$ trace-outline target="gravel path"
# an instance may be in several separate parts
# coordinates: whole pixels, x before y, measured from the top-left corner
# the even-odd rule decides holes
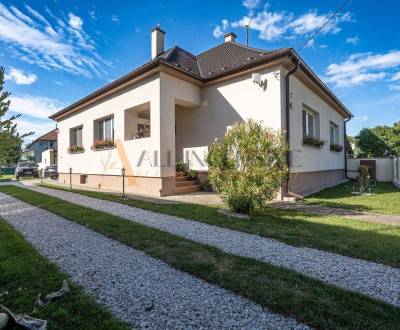
[[[0,192],[0,216],[12,225],[47,258],[60,266],[62,270],[70,275],[73,281],[78,283],[105,305],[118,317],[141,329],[274,329],[306,329],[307,327],[298,323],[294,320],[271,312],[248,300],[175,269],[166,264],[143,253],[101,235],[84,227],[6,195]]]
[[[75,193],[54,189],[36,186],[27,188],[53,196],[69,202],[110,213],[117,216],[171,233],[202,243],[217,247],[226,252],[255,259],[291,269],[316,279],[387,302],[393,305],[400,306],[400,269],[358,259],[343,256],[336,254],[309,248],[294,247],[275,240],[206,224],[199,222],[149,211],[114,202],[97,199]]]

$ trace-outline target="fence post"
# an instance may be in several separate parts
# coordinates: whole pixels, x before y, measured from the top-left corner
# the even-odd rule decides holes
[[[41,170],[39,171],[41,186],[43,183],[43,169],[39,169]]]
[[[125,199],[125,170],[124,166],[121,170],[122,178],[122,198]]]
[[[72,168],[69,168],[69,178],[70,188],[72,191]]]

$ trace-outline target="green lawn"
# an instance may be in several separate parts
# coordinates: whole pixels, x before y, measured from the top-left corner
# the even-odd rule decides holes
[[[328,188],[310,196],[305,199],[305,203],[316,204],[321,204],[325,205],[375,213],[396,215],[400,215],[400,189],[396,188],[392,183],[386,182],[379,182],[376,186],[372,188],[373,195],[369,196],[353,195],[353,182],[351,181],[334,187]]]
[[[105,213],[66,202],[51,196],[31,191],[24,188],[12,186],[1,186],[0,191],[7,193],[31,204],[40,207],[91,229],[134,248],[141,250],[148,254],[165,262],[176,268],[209,282],[237,293],[273,310],[282,314],[291,316],[316,328],[332,329],[379,328],[396,328],[400,322],[400,309],[364,296],[344,290],[304,276],[296,272],[251,259],[225,253],[216,248],[201,244],[152,228]]]
[[[0,182],[10,181],[16,177],[13,175],[6,174],[4,175],[0,175]]]
[[[38,294],[42,292],[42,297],[61,288],[63,279],[68,279],[67,275],[61,272],[56,266],[40,255],[36,251],[29,243],[4,220],[0,218],[0,294],[8,290],[9,294],[0,296],[0,304],[5,306],[17,313],[30,313],[33,309],[34,302]],[[48,329],[131,329],[128,325],[120,321],[113,319],[112,315],[102,307],[91,297],[84,293],[83,289],[70,281],[68,281],[71,291],[61,298],[39,309],[38,313],[31,316],[48,320]]]
[[[132,199],[123,200],[119,196],[107,193],[79,190],[72,190],[74,192],[88,196],[112,201],[157,212],[181,217],[236,230],[276,239],[292,245],[310,247],[368,260],[393,266],[400,267],[400,228],[392,226],[345,219],[341,217],[312,215],[293,211],[268,208],[262,215],[246,220],[226,217],[217,212],[218,208],[209,206],[182,203],[176,204],[160,204]],[[45,186],[55,188],[54,184]],[[69,190],[64,188],[57,189]]]

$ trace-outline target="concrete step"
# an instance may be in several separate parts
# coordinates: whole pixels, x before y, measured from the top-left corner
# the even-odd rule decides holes
[[[199,185],[199,181],[195,180],[186,180],[184,181],[176,181],[175,186],[178,187],[184,187],[196,185]]]
[[[175,187],[175,194],[185,194],[189,193],[198,192],[202,191],[202,189],[200,185],[194,185],[190,186],[180,187]]]
[[[189,181],[190,179],[190,177],[186,175],[184,176],[177,176],[175,180],[176,182]]]

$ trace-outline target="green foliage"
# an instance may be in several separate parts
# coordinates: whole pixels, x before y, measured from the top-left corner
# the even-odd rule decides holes
[[[17,125],[14,121],[21,115],[13,115],[6,119],[3,119],[6,115],[9,109],[10,104],[10,100],[8,100],[10,93],[4,90],[4,68],[0,67],[0,166],[9,165],[15,165],[21,156],[22,152],[21,146],[24,138],[34,133],[32,132],[21,135],[17,132]]]
[[[221,140],[217,140],[211,145],[207,160],[209,167],[209,180],[214,189],[220,193],[225,204],[231,211],[242,213],[252,213],[255,209],[264,207],[266,202],[275,198],[277,192],[287,175],[287,169],[284,156],[287,148],[283,135],[275,132],[271,129],[263,127],[261,123],[250,121],[234,124]]]
[[[309,146],[313,147],[318,148],[322,147],[325,143],[325,141],[320,139],[316,137],[310,136],[304,136],[303,141],[303,145]]]
[[[195,178],[196,180],[197,176],[196,170],[195,172],[192,168],[191,170],[189,170],[188,174],[189,178],[194,180]]]
[[[176,162],[176,171],[179,172],[184,172],[186,169],[186,165],[181,159],[180,161]]]
[[[359,174],[356,179],[356,185],[359,190],[360,193],[364,193],[367,189],[369,185],[369,180],[368,167],[364,165],[360,165],[362,166],[359,166],[358,171]]]
[[[400,122],[396,122],[393,126],[377,126],[373,128],[365,128],[361,130],[358,136],[356,136],[356,144],[359,149],[359,154],[356,156],[363,157],[381,157],[395,155],[400,155]]]

